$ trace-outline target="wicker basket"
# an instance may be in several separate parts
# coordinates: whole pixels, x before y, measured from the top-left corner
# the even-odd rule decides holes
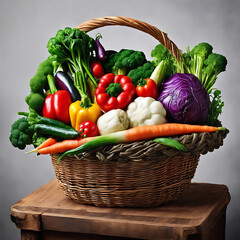
[[[150,140],[138,142],[113,145],[98,148],[92,151],[72,156],[64,157],[60,163],[57,163],[58,154],[51,155],[53,167],[60,186],[64,193],[76,202],[83,204],[90,204],[103,207],[151,207],[179,199],[186,191],[195,173],[200,155],[214,150],[220,147],[223,143],[223,139],[227,136],[228,130],[211,133],[197,133],[173,137],[187,148],[187,152],[181,152],[169,147],[154,142]],[[166,47],[177,60],[181,60],[181,53],[174,43],[167,36],[167,34],[148,24],[134,19],[123,17],[104,17],[90,20],[76,27],[86,32],[101,27],[109,25],[119,25],[131,27],[140,30],[149,34],[155,38]]]

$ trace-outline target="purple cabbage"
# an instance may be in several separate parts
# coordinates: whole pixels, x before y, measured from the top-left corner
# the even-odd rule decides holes
[[[169,122],[181,123],[192,124],[205,124],[207,120],[209,115],[209,111],[210,101],[209,96],[206,90],[202,85],[198,78],[192,74],[177,73],[172,75],[169,79],[164,82],[160,90],[160,94],[158,99],[163,105],[167,112],[167,118]]]

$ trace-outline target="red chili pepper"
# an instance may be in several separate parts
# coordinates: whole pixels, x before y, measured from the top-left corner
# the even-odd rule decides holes
[[[128,105],[132,100],[136,93],[136,91],[135,87],[132,82],[132,81],[128,76],[120,75],[115,75],[111,73],[108,73],[101,77],[95,93],[97,103],[102,110],[106,112],[111,110],[114,109],[123,109],[127,107]]]
[[[98,62],[94,61],[91,63],[91,70],[95,78],[96,77],[98,79],[100,78],[105,74],[103,66]]]
[[[59,90],[53,94],[50,94],[46,97],[45,102],[43,108],[43,116],[51,119],[55,119],[63,122],[67,124],[71,123],[70,122],[69,111],[69,107],[71,103],[72,103],[70,94],[67,91],[63,90]]]
[[[136,88],[136,92],[139,97],[151,97],[155,99],[159,98],[158,97],[158,89],[156,84],[154,80],[150,79],[141,79],[138,83],[138,84]]]
[[[98,126],[92,121],[86,121],[81,124],[80,123],[79,129],[79,133],[81,133],[81,138],[90,137],[98,136],[99,134]]]

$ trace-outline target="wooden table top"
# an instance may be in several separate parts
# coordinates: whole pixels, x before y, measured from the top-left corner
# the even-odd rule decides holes
[[[165,236],[166,239],[180,239],[183,235],[196,234],[204,228],[209,228],[226,207],[230,200],[228,189],[225,185],[221,185],[202,183],[192,183],[184,196],[175,202],[152,208],[105,208],[79,204],[65,196],[59,187],[56,178],[27,196],[11,207],[11,218],[18,228],[37,231],[46,230],[81,233],[138,238],[142,238],[157,239],[157,236]]]

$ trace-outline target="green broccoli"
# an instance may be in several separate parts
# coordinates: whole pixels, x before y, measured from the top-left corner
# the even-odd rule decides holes
[[[211,54],[213,49],[211,45],[207,43],[203,42],[195,46],[190,52],[191,60],[189,61],[191,74],[193,74],[198,77],[199,80],[202,81],[202,70],[204,63],[205,59]]]
[[[150,78],[151,75],[155,68],[155,66],[149,61],[138,67],[137,68],[130,71],[127,76],[129,76],[131,79],[134,85],[137,86],[139,80],[143,78],[143,79]]]
[[[213,48],[210,44],[203,42],[197,45],[190,51],[188,46],[187,51],[187,52],[183,54],[183,56],[185,64],[185,72],[188,73],[193,74],[198,77],[201,83],[209,93],[210,93],[217,78],[217,75],[222,72],[226,70],[227,60],[223,55],[219,54],[213,53]]]
[[[46,90],[49,88],[48,85],[47,75],[53,75],[55,71],[54,72],[55,63],[56,65],[55,58],[56,57],[50,56],[44,61],[39,64],[36,74],[30,80],[30,87],[32,92],[42,94],[44,89]]]
[[[104,67],[106,71],[107,72],[111,72],[117,75],[126,75],[128,74],[130,70],[135,69],[140,66],[147,62],[146,58],[144,53],[140,51],[136,51],[128,49],[123,49],[118,52],[110,55],[107,62],[106,62]]]
[[[38,93],[31,92],[25,99],[26,103],[28,104],[31,109],[33,109],[38,112],[42,110],[45,100],[44,96],[42,94]]]
[[[81,96],[82,100],[87,97],[87,84],[88,78],[93,83],[93,87],[97,88],[97,83],[95,78],[90,70],[90,65],[95,54],[96,47],[95,40],[88,35],[84,32],[76,28],[71,28],[67,27],[63,30],[58,30],[55,36],[51,38],[48,42],[47,47],[49,52],[52,56],[56,56],[56,61],[60,64],[66,64],[69,70],[74,77],[74,84],[78,90]]]
[[[32,126],[30,126],[28,122],[26,117],[21,117],[23,118],[20,118],[13,123],[11,127],[11,133],[9,139],[13,146],[18,148],[21,149],[25,149],[26,145],[32,144],[32,139],[34,131]]]
[[[204,66],[205,66],[202,70],[202,82],[207,91],[210,92],[217,78],[217,75],[222,72],[226,70],[227,60],[223,55],[214,53],[211,53],[208,57],[204,62]]]

